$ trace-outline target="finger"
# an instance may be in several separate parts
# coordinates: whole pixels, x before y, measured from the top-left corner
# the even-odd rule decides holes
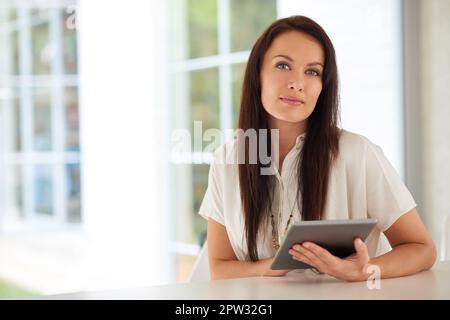
[[[314,243],[310,242],[305,242],[301,245],[311,252],[319,259],[325,264],[328,266],[333,265],[336,263],[336,257],[329,252],[329,251]]]
[[[320,268],[312,261],[306,256],[298,252],[296,252],[292,254],[292,258],[295,260],[305,263],[317,269],[322,272]]]
[[[315,267],[322,271],[323,270],[327,269],[327,265],[318,257],[312,252],[309,250],[305,248],[300,245],[296,245],[295,244],[294,249],[298,252],[309,259],[314,265],[314,267]]]
[[[293,259],[301,261],[307,260],[312,263],[313,263],[307,256],[303,254],[299,251],[294,249],[295,247],[295,246],[289,250],[289,254],[291,254]]]
[[[369,260],[368,249],[366,245],[360,238],[356,238],[354,241],[355,250],[357,255],[360,257],[364,258],[364,260]]]

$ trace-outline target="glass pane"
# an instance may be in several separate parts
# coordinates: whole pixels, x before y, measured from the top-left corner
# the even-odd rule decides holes
[[[13,8],[10,9],[10,13],[9,20],[12,21],[17,20],[17,9]]]
[[[193,200],[194,198],[193,209],[194,233],[197,244],[201,245],[204,241],[206,236],[207,221],[202,217],[198,213],[201,204],[208,184],[209,165],[192,165],[193,187]]]
[[[187,3],[188,25],[189,51],[189,57],[192,58],[211,55],[215,55],[218,53],[217,28],[217,5],[216,0],[188,0]]]
[[[192,109],[191,118],[191,137],[194,137],[194,121],[201,121],[202,127],[202,135],[205,130],[212,128],[220,129],[219,93],[218,92],[218,68],[213,68],[211,69],[201,70],[190,73],[191,111]],[[203,150],[195,150],[193,151],[202,152]]]
[[[37,151],[47,151],[51,150],[52,146],[51,113],[50,97],[50,93],[48,88],[40,88],[34,90],[34,149]]]
[[[73,14],[69,9],[69,14],[65,8],[62,12],[63,17],[62,21],[63,39],[64,68],[66,74],[77,74],[77,35],[76,30],[74,24]]]
[[[198,214],[198,211],[204,196],[208,181],[209,165],[203,164],[173,164],[171,167],[173,187],[174,200],[172,203],[172,209],[174,213],[176,223],[175,236],[175,241],[200,245],[205,241],[207,221]]]
[[[171,120],[170,125],[172,130],[179,129],[184,129],[189,130],[191,126],[190,124],[191,120],[190,109],[190,95],[191,95],[189,82],[191,74],[189,73],[176,73],[171,79],[171,84],[173,84],[174,93],[170,96],[171,100],[171,106],[170,110],[171,116]]]
[[[8,196],[7,200],[7,208],[11,208],[15,216],[22,217],[24,216],[23,194],[24,190],[23,191],[22,171],[22,167],[18,165],[12,165],[9,169],[7,175],[8,179],[6,180],[7,182],[6,188]]]
[[[78,96],[78,87],[70,87],[65,89],[65,97],[66,119],[66,151],[79,151],[79,119]]]
[[[15,219],[18,217],[23,217],[24,215],[23,195],[22,166],[15,164],[4,166],[3,176],[0,176],[0,181],[2,184],[2,191],[4,191],[2,195],[2,199],[4,202],[2,208],[2,218],[6,220],[10,218]]]
[[[195,243],[196,239],[194,234],[193,219],[193,201],[192,190],[193,186],[192,179],[192,169],[190,164],[171,164],[171,180],[173,188],[172,209],[171,207],[176,224],[174,234],[174,242]]]
[[[53,195],[52,168],[50,165],[39,165],[35,167],[34,176],[34,189],[35,195],[34,199],[35,205],[34,209],[37,214],[46,215],[53,215]]]
[[[47,17],[48,15],[48,10],[47,10],[43,8],[32,8],[30,11],[31,16],[32,18],[37,17]]]
[[[68,191],[67,198],[67,216],[68,222],[81,222],[81,199],[80,194],[81,196],[80,173],[80,164],[70,164],[66,166],[67,174],[67,193]]]
[[[240,105],[240,100],[244,75],[245,69],[246,64],[236,64],[232,66],[232,92],[233,114],[233,123],[235,127],[236,129],[237,127],[237,123],[239,115]]]
[[[32,49],[33,71],[34,74],[50,74],[50,63],[53,57],[52,47],[49,40],[49,23],[48,22],[44,23],[41,23],[32,27]]]
[[[230,0],[231,38],[231,51],[242,51],[251,49],[254,43],[259,36],[276,18],[276,0],[247,0],[243,1],[239,0]]]
[[[22,144],[21,123],[21,109],[20,100],[19,96],[14,98],[13,107],[13,122],[12,120],[13,126],[12,134],[13,144],[13,151],[19,152],[22,148]]]
[[[20,60],[19,39],[19,32],[15,31],[11,33],[11,40],[12,58],[11,56],[12,62],[12,70],[11,68],[12,73],[16,75],[20,73]]]
[[[6,6],[0,6],[0,23],[7,22],[13,20],[14,20],[15,10],[13,9],[11,9]],[[0,2],[1,4],[1,0]]]

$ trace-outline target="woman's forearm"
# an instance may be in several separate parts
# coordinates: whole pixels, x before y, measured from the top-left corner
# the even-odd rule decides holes
[[[216,260],[210,262],[210,270],[211,280],[225,279],[232,278],[252,277],[261,276],[281,276],[285,274],[291,270],[271,270],[270,266],[272,262],[272,258],[265,259],[253,262],[251,261],[244,261],[232,260],[228,261],[224,260]]]
[[[255,261],[257,262],[247,261],[241,261],[235,260],[227,261],[223,260],[223,261],[218,260],[210,263],[210,272],[212,280],[232,278],[251,277],[257,276],[261,276],[266,268],[267,264],[265,260]]]
[[[407,243],[409,244],[398,245],[389,252],[383,255],[374,258],[369,261],[370,265],[375,265],[380,268],[381,278],[389,278],[410,275],[422,271],[427,270],[434,265],[436,258],[436,250],[433,244]]]

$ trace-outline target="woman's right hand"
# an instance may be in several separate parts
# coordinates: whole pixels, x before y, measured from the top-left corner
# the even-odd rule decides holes
[[[261,260],[261,261],[263,265],[263,271],[261,275],[261,276],[278,277],[286,275],[289,272],[293,270],[294,269],[292,269],[272,270],[270,267],[272,264],[274,258],[269,258]]]

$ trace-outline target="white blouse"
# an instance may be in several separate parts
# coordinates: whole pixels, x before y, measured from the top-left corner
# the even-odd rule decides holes
[[[377,256],[391,250],[390,245],[383,233],[403,214],[417,206],[414,199],[395,170],[386,158],[380,147],[374,144],[365,137],[342,129],[339,144],[339,154],[330,171],[329,184],[323,220],[376,218],[378,223],[366,240],[370,257]],[[206,219],[210,218],[225,226],[233,250],[239,260],[249,260],[244,228],[244,218],[240,195],[237,155],[237,141],[234,140],[219,147],[214,154],[214,160],[210,167],[208,186],[198,213]],[[295,145],[285,157],[281,172],[274,170],[277,180],[274,198],[273,211],[280,236],[284,231],[291,212],[294,214],[293,221],[300,221],[300,216],[296,202],[297,194],[297,158],[302,147],[305,134],[298,136]],[[266,227],[260,230],[257,242],[259,259],[273,257],[276,251],[272,246],[272,228],[269,223]]]

